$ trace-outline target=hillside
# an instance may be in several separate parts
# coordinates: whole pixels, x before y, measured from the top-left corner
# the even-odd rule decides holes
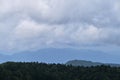
[[[57,64],[50,64],[34,62],[28,63],[23,63],[19,62],[19,63],[12,62],[8,62],[6,63],[0,64],[0,80],[120,80],[120,67],[112,67],[103,65],[99,66],[85,67],[79,66],[77,67],[69,65]]]
[[[114,67],[120,67],[120,64],[114,64],[110,63],[112,64],[108,63],[104,63],[96,62],[81,60],[70,60],[72,61],[69,61],[65,64],[69,65],[76,66],[83,66],[87,67],[94,66],[104,65]]]

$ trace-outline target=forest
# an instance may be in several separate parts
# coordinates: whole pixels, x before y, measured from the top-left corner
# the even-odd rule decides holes
[[[96,66],[87,67],[81,66],[76,66],[61,64],[50,64],[34,62],[8,62],[0,64],[0,80],[120,80],[120,67],[114,67],[102,65]]]

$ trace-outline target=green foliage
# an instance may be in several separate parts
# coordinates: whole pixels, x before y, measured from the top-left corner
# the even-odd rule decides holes
[[[112,67],[103,65],[99,66],[93,66],[89,67],[77,66],[75,68],[75,66],[59,64],[49,64],[34,62],[28,63],[24,63],[18,62],[20,63],[10,62],[6,62],[8,63],[1,64],[0,67],[0,80],[120,80],[120,67]]]

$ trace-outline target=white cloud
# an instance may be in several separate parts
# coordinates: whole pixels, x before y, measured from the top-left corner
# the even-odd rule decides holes
[[[36,49],[48,47],[62,47],[67,46],[65,47],[73,46],[71,47],[78,46],[85,46],[92,45],[90,46],[99,45],[120,45],[120,38],[119,40],[120,34],[120,17],[119,15],[120,11],[119,0],[114,1],[112,0],[105,0],[107,1],[99,0],[91,0],[93,1],[85,0],[56,0],[0,0],[0,41],[1,39],[0,46],[1,50],[6,51],[6,50],[11,51],[18,51]]]

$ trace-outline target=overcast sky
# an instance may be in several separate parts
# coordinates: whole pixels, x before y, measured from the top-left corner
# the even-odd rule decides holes
[[[67,47],[67,48],[71,47],[75,48],[86,47],[112,46],[116,46],[119,47],[120,45],[120,0],[0,0],[0,51],[6,52],[8,51],[12,52],[17,51],[17,52],[22,51],[37,50],[43,48],[63,48]]]

